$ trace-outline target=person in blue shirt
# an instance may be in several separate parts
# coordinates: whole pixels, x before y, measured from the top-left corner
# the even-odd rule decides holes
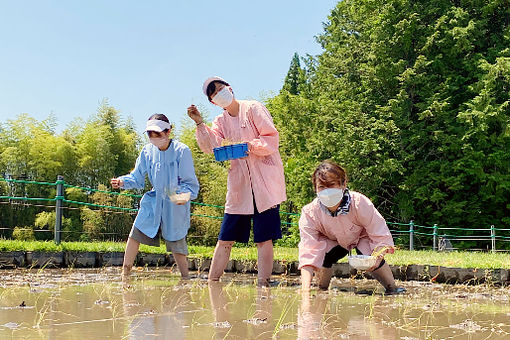
[[[144,188],[147,174],[153,189],[144,194],[140,202],[140,208],[136,217],[127,242],[123,265],[123,278],[127,280],[135,258],[138,252],[140,243],[160,247],[160,236],[165,240],[167,251],[172,252],[183,279],[189,277],[187,257],[188,253],[186,238],[190,224],[190,201],[198,196],[199,184],[195,174],[191,151],[186,145],[170,138],[172,126],[164,114],[155,114],[150,117],[146,125],[146,129],[150,142],[142,150],[131,173],[111,180],[112,187],[125,189]]]

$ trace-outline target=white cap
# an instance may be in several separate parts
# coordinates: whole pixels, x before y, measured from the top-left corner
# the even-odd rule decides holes
[[[167,129],[171,129],[172,125],[171,124],[161,120],[155,119],[147,120],[145,132],[150,131],[161,132]]]
[[[214,77],[207,78],[203,84],[203,92],[207,97],[207,88],[211,82],[216,81],[222,81],[226,83],[227,83],[224,79],[218,76],[214,76]]]

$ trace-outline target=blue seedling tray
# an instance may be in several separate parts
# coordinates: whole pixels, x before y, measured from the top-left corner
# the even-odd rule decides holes
[[[223,161],[237,159],[242,158],[247,156],[248,148],[247,143],[239,143],[241,144],[236,144],[219,147],[213,149],[216,161]]]

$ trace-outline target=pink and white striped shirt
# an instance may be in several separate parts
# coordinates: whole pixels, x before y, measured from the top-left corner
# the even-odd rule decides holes
[[[254,214],[253,197],[259,212],[264,211],[286,200],[285,181],[282,161],[279,152],[279,134],[274,125],[271,115],[262,103],[255,101],[248,101],[240,100],[239,116],[233,117],[225,110],[221,115],[216,117],[210,127],[204,124],[198,125],[196,132],[197,141],[201,150],[206,153],[212,153],[214,147],[219,147],[224,139],[234,142],[248,142],[250,151],[248,157],[244,159],[230,160],[231,164],[227,181],[227,191],[225,207],[225,212],[231,214]]]

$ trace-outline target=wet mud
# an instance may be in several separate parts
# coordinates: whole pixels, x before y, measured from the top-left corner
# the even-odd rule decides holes
[[[0,339],[75,339],[92,338],[133,339],[399,339],[407,340],[426,339],[510,339],[510,291],[508,287],[488,284],[474,285],[451,285],[415,281],[398,283],[408,289],[406,294],[386,297],[373,279],[334,279],[328,292],[313,290],[308,293],[301,292],[298,277],[293,275],[274,275],[270,288],[256,288],[254,275],[226,273],[221,282],[209,283],[196,272],[193,279],[184,281],[169,269],[142,268],[134,272],[129,282],[123,283],[120,278],[120,267],[109,267],[100,269],[21,269],[0,271]]]

